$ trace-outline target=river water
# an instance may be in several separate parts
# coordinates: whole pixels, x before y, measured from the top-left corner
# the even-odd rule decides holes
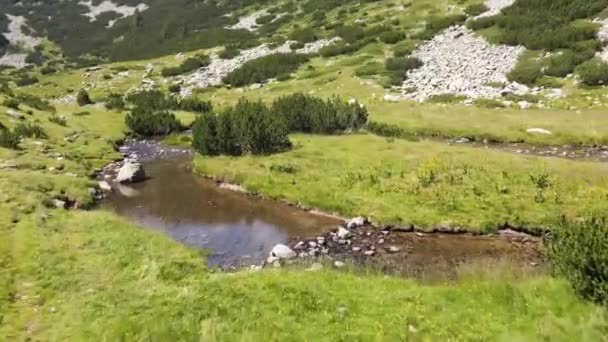
[[[129,141],[120,149],[126,158],[136,159],[144,165],[148,179],[141,183],[126,185],[112,184],[113,188],[102,206],[130,219],[145,228],[163,232],[175,240],[192,247],[207,251],[207,261],[210,266],[228,269],[262,263],[272,248],[279,243],[294,245],[297,241],[315,241],[316,237],[321,236],[331,239],[330,231],[344,222],[332,217],[319,215],[279,202],[247,195],[218,187],[215,182],[196,175],[192,171],[192,156],[190,151],[163,146],[155,141]],[[491,265],[497,262],[507,261],[509,266],[518,269],[542,263],[539,239],[518,236],[514,239],[502,234],[486,236],[439,234],[424,234],[412,232],[392,232],[388,235],[370,226],[354,232],[349,245],[328,244],[329,252],[324,256],[334,260],[353,261],[357,263],[372,265],[376,268],[422,277],[426,274],[435,276],[453,278],[461,264],[480,264]],[[111,182],[120,162],[108,166],[100,176]],[[363,252],[373,247],[376,252],[373,257],[366,257]],[[399,253],[388,253],[389,246],[398,247]],[[351,250],[356,246],[361,252],[355,253]]]

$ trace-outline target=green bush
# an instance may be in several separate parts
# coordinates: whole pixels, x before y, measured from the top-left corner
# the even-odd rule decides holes
[[[79,106],[83,106],[93,104],[93,102],[90,97],[87,91],[83,89],[82,89],[77,93],[77,97],[76,99],[77,103]]]
[[[318,39],[316,34],[312,28],[301,28],[303,29],[299,29],[295,30],[288,35],[289,40],[292,40],[297,41],[301,43],[310,43],[315,41]]]
[[[179,66],[175,67],[169,67],[161,69],[161,75],[165,77],[169,77],[181,75],[189,73],[198,70],[198,69],[209,65],[211,61],[209,56],[205,55],[197,55],[197,56],[189,58],[182,62]]]
[[[25,94],[21,94],[16,97],[18,101],[19,101],[23,104],[38,110],[42,111],[51,112],[55,112],[57,109],[46,100],[44,100],[39,97],[33,95]]]
[[[138,107],[135,107],[125,118],[125,123],[130,130],[135,133],[142,136],[153,136],[166,135],[173,132],[181,130],[182,126],[179,120],[175,116],[174,114],[166,111],[160,111],[156,112],[148,111]]]
[[[17,86],[22,87],[31,85],[35,84],[39,82],[39,79],[33,76],[25,75],[16,80],[15,83]]]
[[[393,48],[393,56],[396,57],[405,57],[411,55],[411,54],[416,48],[416,43],[412,41],[408,40],[407,40],[394,45]]]
[[[608,218],[602,214],[573,222],[564,220],[560,226],[552,229],[551,234],[547,241],[547,253],[554,269],[559,275],[569,280],[576,292],[584,298],[604,305],[608,304]]]
[[[387,44],[394,44],[406,38],[406,37],[405,33],[397,31],[388,31],[381,33],[379,37],[381,41]]]
[[[481,29],[496,25],[499,29],[496,34],[499,42],[511,45],[523,45],[532,50],[543,49],[553,50],[563,48],[571,48],[576,42],[595,38],[596,30],[596,24],[580,21],[578,19],[588,18],[599,13],[608,6],[608,0],[531,0],[523,1],[519,0],[511,6],[503,9],[501,14],[490,18],[481,18],[468,24],[470,28]]]
[[[176,83],[174,84],[169,85],[168,90],[171,93],[180,93],[181,89],[181,85]]]
[[[346,54],[350,54],[357,51],[371,43],[377,40],[374,38],[366,38],[350,44],[341,41],[328,46],[324,47],[319,50],[319,54],[323,57],[331,57]]]
[[[365,36],[365,31],[361,27],[357,26],[341,25],[335,28],[335,36],[342,38],[345,42],[349,43],[353,43],[364,38]]]
[[[234,107],[229,107],[218,115],[208,113],[198,117],[193,126],[193,145],[198,152],[204,155],[213,155],[224,154],[231,155],[256,154],[268,154],[286,150],[291,147],[285,122],[282,118],[275,115],[261,102],[252,102],[241,98]]]
[[[301,42],[297,42],[297,41],[295,42],[290,44],[290,49],[292,50],[296,50],[301,49],[305,47],[305,44]]]
[[[12,131],[8,129],[4,128],[0,128],[0,147],[2,147],[12,149],[17,149],[20,141],[20,136]]]
[[[564,77],[567,75],[572,73],[576,67],[578,63],[575,53],[571,50],[565,50],[557,53],[548,58],[546,62],[546,66],[543,71],[545,75],[549,76],[558,77]]]
[[[597,58],[595,58],[581,64],[575,70],[576,73],[580,78],[582,82],[587,85],[601,85],[608,84],[608,63],[605,62]]]
[[[401,85],[407,77],[407,71],[415,69],[420,67],[424,64],[418,58],[412,57],[400,57],[396,58],[390,58],[385,61],[385,66],[389,74],[390,80],[390,84],[395,85]]]
[[[483,3],[475,3],[477,4],[472,4],[468,6],[464,9],[464,13],[469,16],[477,16],[487,11],[488,11],[488,7]]]
[[[385,68],[383,64],[379,62],[369,62],[355,69],[355,75],[358,77],[366,77],[383,74],[385,72]]]
[[[275,116],[283,118],[290,132],[297,132],[323,134],[331,134],[360,129],[367,122],[368,116],[367,110],[356,101],[346,102],[336,97],[326,100],[301,93],[294,94],[280,97],[273,102],[271,109]]]
[[[40,126],[35,124],[27,123],[20,123],[14,127],[13,131],[17,136],[21,137],[39,139],[44,139],[48,138],[48,136],[44,129]]]
[[[201,113],[210,111],[213,108],[210,102],[191,97],[179,99],[175,97],[157,90],[152,90],[148,91],[142,91],[128,95],[126,100],[131,103],[136,107],[147,112],[155,112],[169,110],[181,110]]]
[[[533,85],[537,79],[543,75],[542,71],[542,67],[539,62],[528,60],[520,60],[516,65],[507,75],[509,81],[517,82],[523,84],[529,85]]]
[[[115,93],[111,93],[111,94],[107,96],[106,100],[104,105],[106,109],[111,110],[116,110],[121,111],[125,109],[126,105],[122,95]]]
[[[263,25],[271,22],[276,16],[273,14],[269,14],[258,17],[255,21],[257,25]]]
[[[424,30],[416,34],[414,38],[423,40],[427,40],[431,39],[439,32],[451,26],[464,23],[466,19],[466,15],[449,15],[451,16],[439,17],[433,17],[429,19],[426,25]]]
[[[222,79],[225,84],[237,87],[255,83],[260,83],[283,74],[288,74],[294,71],[301,65],[305,63],[309,60],[309,56],[301,54],[290,53],[288,54],[273,54],[248,61],[239,68],[235,70]]]
[[[16,98],[11,98],[13,97],[9,98],[8,98],[3,101],[3,106],[17,110],[19,109],[20,101]]]
[[[224,59],[232,59],[236,57],[240,54],[240,50],[238,48],[231,46],[224,48],[218,55],[219,58]]]

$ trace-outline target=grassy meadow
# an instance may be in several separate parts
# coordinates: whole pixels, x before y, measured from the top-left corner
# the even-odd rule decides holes
[[[343,136],[318,136],[296,135],[292,136],[295,147],[292,151],[269,156],[223,157],[197,157],[195,163],[197,172],[240,184],[249,190],[347,216],[368,215],[380,223],[413,224],[427,228],[441,227],[464,228],[476,231],[492,231],[504,223],[533,230],[546,228],[562,215],[576,216],[593,209],[604,208],[603,200],[608,194],[606,189],[608,165],[558,159],[523,156],[479,148],[459,147],[428,141],[414,142],[384,138],[366,134]]]

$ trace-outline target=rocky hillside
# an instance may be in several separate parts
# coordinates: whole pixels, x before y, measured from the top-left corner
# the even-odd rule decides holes
[[[604,45],[608,23],[604,18],[608,0],[558,0],[547,6],[544,1],[502,0],[452,0],[440,3],[428,0],[406,1],[371,0],[311,0],[296,2],[280,0],[254,1],[127,0],[119,1],[47,1],[43,3],[32,0],[0,4],[0,29],[0,66],[21,68],[21,71],[5,72],[0,81],[13,81],[19,85],[34,84],[37,73],[48,74],[63,69],[86,67],[123,60],[136,60],[161,57],[198,51],[210,57],[205,63],[180,66],[181,71],[162,73],[163,78],[140,80],[149,88],[162,84],[179,86],[181,95],[187,96],[195,90],[212,86],[261,84],[270,81],[288,82],[289,75],[305,62],[281,71],[265,70],[249,80],[226,82],[226,77],[233,73],[245,74],[240,68],[249,63],[259,69],[264,62],[255,60],[276,54],[289,54],[319,57],[329,65],[344,57],[360,56],[354,76],[384,87],[386,100],[447,101],[463,101],[468,104],[481,99],[499,100],[484,105],[529,107],[533,103],[542,103],[567,96],[564,89],[603,85],[608,79],[608,67]]]

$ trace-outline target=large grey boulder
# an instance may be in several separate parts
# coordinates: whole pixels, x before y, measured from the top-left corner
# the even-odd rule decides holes
[[[292,249],[285,245],[281,244],[277,244],[277,245],[273,247],[273,248],[269,254],[269,258],[266,260],[270,263],[271,263],[278,260],[287,260],[292,259],[297,257],[297,254]]]
[[[143,167],[140,163],[132,162],[127,162],[120,168],[118,174],[116,178],[116,182],[121,183],[133,183],[140,182],[146,179],[146,175]]]

